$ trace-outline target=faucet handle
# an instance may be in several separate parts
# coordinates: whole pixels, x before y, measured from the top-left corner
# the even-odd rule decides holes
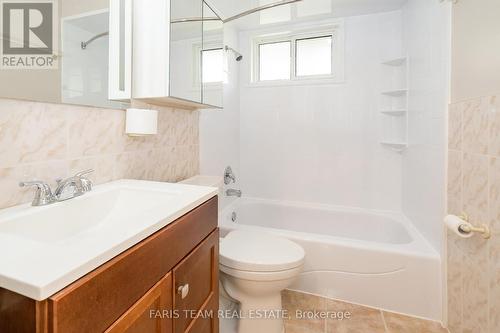
[[[19,185],[21,187],[35,186],[36,188],[35,196],[32,202],[32,206],[42,206],[50,204],[54,202],[55,200],[51,190],[50,185],[42,181],[28,181],[24,182],[20,182]]]
[[[231,182],[234,183],[236,182],[236,178],[233,172],[231,167],[229,166],[225,168],[224,175],[224,183],[225,185],[229,185]]]
[[[94,172],[96,170],[92,169],[88,169],[77,173],[74,177],[81,178]]]
[[[89,192],[92,190],[93,184],[91,180],[85,176],[90,174],[94,172],[96,170],[92,169],[88,169],[80,172],[75,175],[76,178],[80,179],[81,184],[83,193],[84,192]]]
[[[34,180],[36,181],[24,181],[19,183],[19,187],[37,186],[38,188],[42,188],[49,185],[42,181],[38,181]]]

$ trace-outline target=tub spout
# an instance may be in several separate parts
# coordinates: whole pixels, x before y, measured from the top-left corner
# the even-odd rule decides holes
[[[227,189],[226,191],[226,195],[229,196],[233,196],[240,197],[242,196],[242,192],[241,190],[231,189]]]

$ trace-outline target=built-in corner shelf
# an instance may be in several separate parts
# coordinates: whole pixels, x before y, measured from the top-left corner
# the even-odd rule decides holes
[[[389,59],[381,63],[384,65],[391,66],[400,66],[404,65],[407,61],[408,58],[406,57],[399,57],[397,58]]]
[[[397,89],[395,90],[391,90],[382,92],[383,95],[395,97],[401,97],[406,95],[408,91],[407,89]]]
[[[403,152],[408,146],[409,145],[405,142],[393,142],[381,141],[380,144],[397,152]]]
[[[381,92],[379,109],[384,118],[382,120],[382,131],[380,144],[388,149],[398,152],[403,152],[408,146],[408,125],[409,119],[408,115],[409,105],[409,96],[410,82],[409,78],[410,72],[409,68],[410,64],[409,57],[399,56],[381,62],[381,87],[388,87],[393,89]]]
[[[381,113],[391,116],[397,116],[395,117],[405,116],[407,114],[407,110],[405,109],[401,109],[397,110],[382,110]]]

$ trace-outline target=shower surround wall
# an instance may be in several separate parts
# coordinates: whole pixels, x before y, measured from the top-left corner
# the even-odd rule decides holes
[[[91,177],[97,184],[124,178],[174,182],[198,174],[199,165],[198,126],[198,112],[157,107],[136,103],[135,107],[152,108],[159,110],[158,135],[149,137],[132,138],[125,135],[125,112],[121,110],[95,108],[67,105],[50,104],[4,99],[0,99],[0,209],[31,201],[33,194],[33,189],[19,188],[18,183],[23,180],[39,179],[50,182],[54,187],[56,178],[66,177],[84,169],[93,168],[95,172]]]
[[[240,117],[239,110],[240,101],[239,94],[239,73],[241,62],[237,62],[231,53],[227,53],[226,79],[223,85],[224,89],[223,102],[224,107],[220,110],[200,110],[200,173],[206,175],[214,175],[222,177],[224,171],[227,166],[231,166],[236,176],[237,184],[230,184],[225,187],[239,188],[240,172],[239,137],[240,133],[239,121]],[[238,47],[238,34],[236,29],[230,23],[224,24],[224,44],[236,48]],[[222,208],[237,198],[224,196],[218,199]]]
[[[451,15],[451,4],[432,0],[409,0],[403,8],[403,33],[404,53],[409,57],[408,131],[409,145],[402,158],[402,210],[434,248],[438,252],[443,253],[443,231],[442,223],[446,203],[446,112],[449,101],[449,91]]]
[[[386,13],[344,18],[345,40],[345,81],[338,84],[312,84],[305,81],[300,85],[255,86],[250,84],[251,35],[254,31],[240,33],[240,49],[247,60],[242,65],[240,88],[240,147],[242,188],[245,196],[280,200],[308,202],[373,209],[401,211],[401,155],[384,148],[379,144],[382,129],[378,101],[382,90],[380,74],[382,60],[401,55],[401,11]]]
[[[227,55],[227,69],[223,100],[224,108],[220,110],[200,110],[200,170],[202,174],[223,176],[222,175],[226,166],[231,166],[236,175],[239,176],[239,107],[240,103],[239,94],[239,70],[242,62],[237,62],[230,52]],[[231,26],[231,22],[224,25],[224,44],[236,48],[238,47],[238,34],[235,28]]]
[[[403,212],[439,254],[443,251],[442,217],[445,213],[446,129],[446,110],[449,102],[450,4],[431,0],[410,0],[398,11],[345,18],[345,81],[338,84],[313,85],[305,81],[300,85],[279,85],[261,86],[250,83],[250,61],[246,62],[241,75],[241,122],[241,166],[244,192],[247,196],[280,200],[309,202]],[[403,87],[388,87],[381,63],[385,60],[408,55],[409,74],[408,83],[408,127],[409,147],[401,155],[379,145],[389,116],[381,114],[380,92]],[[240,46],[247,59],[251,57],[250,40],[254,31],[240,33]]]

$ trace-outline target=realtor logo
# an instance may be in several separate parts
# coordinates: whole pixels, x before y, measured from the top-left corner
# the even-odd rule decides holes
[[[45,69],[56,68],[54,52],[57,41],[55,13],[56,4],[54,0],[23,1],[15,0],[1,0],[1,11],[2,47],[1,52],[2,58],[1,65],[2,69]]]

